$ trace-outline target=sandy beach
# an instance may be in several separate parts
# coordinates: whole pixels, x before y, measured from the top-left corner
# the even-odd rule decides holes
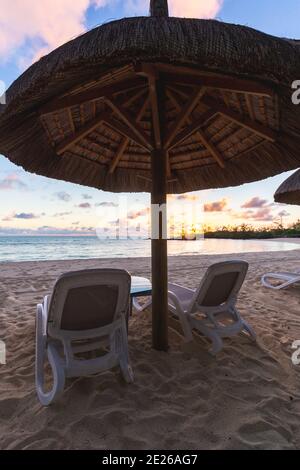
[[[131,360],[135,375],[135,384],[128,386],[123,383],[117,370],[92,377],[68,380],[63,398],[55,405],[45,409],[39,403],[35,392],[34,373],[35,329],[35,306],[52,288],[54,281],[63,272],[80,268],[113,267],[125,268],[134,275],[150,276],[150,262],[149,258],[1,264],[0,277],[0,333],[7,346],[7,365],[0,365],[0,449],[253,449],[294,449],[300,447],[300,367],[293,366],[291,360],[291,343],[300,338],[300,285],[284,291],[274,292],[261,287],[260,276],[267,271],[300,269],[300,245],[298,250],[286,252],[217,256],[172,257],[169,262],[170,279],[194,288],[210,263],[225,259],[237,258],[249,261],[250,269],[239,300],[239,308],[246,320],[255,328],[258,338],[256,345],[241,336],[225,341],[225,349],[215,358],[208,355],[206,342],[200,338],[191,346],[183,346],[182,337],[171,328],[169,354],[152,351],[151,346],[150,311],[134,315],[130,321],[129,341]]]

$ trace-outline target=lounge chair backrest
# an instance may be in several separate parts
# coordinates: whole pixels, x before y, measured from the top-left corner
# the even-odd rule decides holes
[[[120,318],[122,314],[126,314],[128,309],[131,283],[131,278],[127,271],[112,269],[94,269],[67,273],[62,275],[56,282],[50,302],[48,328],[53,330],[78,331],[91,330],[101,328],[112,323]]]
[[[200,307],[216,307],[228,304],[234,299],[235,300],[244,282],[248,269],[248,263],[243,261],[230,261],[214,264],[208,268],[203,278],[199,287],[195,293],[190,308],[191,312]]]

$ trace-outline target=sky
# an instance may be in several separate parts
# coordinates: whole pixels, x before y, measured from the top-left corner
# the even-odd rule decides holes
[[[146,194],[117,195],[30,174],[9,162],[5,157],[0,156],[0,235],[70,235],[94,235],[96,230],[104,234],[114,232],[116,221],[127,219],[126,223],[133,232],[142,233],[148,225],[150,197]],[[40,3],[36,0],[0,0],[1,15],[0,22],[0,89],[8,86],[29,66],[36,60],[70,39],[98,25],[127,16],[148,15],[149,0],[75,0],[44,0]],[[273,204],[273,195],[278,186],[293,172],[288,172],[266,180],[233,188],[204,191],[182,196],[169,196],[169,224],[174,226],[174,214],[183,214],[186,207],[193,206],[194,222],[208,225],[214,228],[230,225],[252,224],[258,227],[281,223],[288,225],[300,218],[299,207]],[[170,12],[173,16],[207,18],[215,18],[227,22],[246,25],[280,37],[300,38],[299,20],[300,16],[300,0],[169,0]],[[180,226],[180,221],[176,220],[175,225]]]

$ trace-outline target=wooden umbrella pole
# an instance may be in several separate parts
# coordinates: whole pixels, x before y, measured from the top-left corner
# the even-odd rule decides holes
[[[167,194],[166,189],[167,185],[166,180],[166,172],[167,156],[165,150],[156,149],[151,153],[152,165],[152,191],[151,195],[152,213],[152,221],[158,229],[155,234],[158,238],[152,238],[152,316],[153,328],[152,332],[153,344],[153,348],[159,350],[164,351],[168,351],[168,275],[167,240],[166,235],[167,219],[166,210]]]
[[[152,111],[152,123],[154,148],[151,154],[152,182],[151,200],[152,210],[152,314],[153,328],[152,332],[153,344],[153,349],[164,351],[168,351],[168,269],[167,246],[167,213],[166,209],[167,197],[167,152],[163,148],[165,121],[165,92],[164,85],[159,76],[156,74],[155,69],[150,68],[147,72],[149,83],[149,93]]]
[[[168,4],[168,0],[150,0],[150,15],[156,17],[168,17],[169,15]]]

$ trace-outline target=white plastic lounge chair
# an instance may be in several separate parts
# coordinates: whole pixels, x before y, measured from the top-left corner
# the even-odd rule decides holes
[[[169,308],[172,313],[180,319],[186,341],[190,341],[193,339],[192,330],[196,329],[212,341],[212,347],[210,351],[215,356],[223,347],[223,337],[230,337],[245,331],[255,341],[256,336],[253,330],[241,317],[236,307],[237,297],[248,270],[248,263],[241,261],[230,261],[215,264],[209,267],[201,282],[199,287],[196,291],[174,284],[169,284]]]
[[[300,270],[296,270],[295,272],[284,272],[272,273],[268,273],[263,276],[262,277],[261,281],[263,285],[264,286],[271,289],[276,290],[280,290],[288,287],[296,283],[300,283]],[[273,284],[272,280],[273,281],[281,281],[277,284]]]
[[[128,349],[127,324],[131,279],[130,275],[126,271],[110,269],[101,269],[97,270],[88,270],[68,273],[61,276],[56,283],[52,295],[45,297],[43,303],[37,306],[36,327],[36,388],[39,400],[43,405],[47,406],[57,400],[64,390],[65,378],[92,375],[119,366],[126,382],[131,383],[133,379],[133,374],[129,364]],[[44,369],[46,355],[52,369],[53,377],[53,388],[48,392],[44,391],[45,384]],[[105,347],[103,356],[86,359],[77,355],[98,350]]]

